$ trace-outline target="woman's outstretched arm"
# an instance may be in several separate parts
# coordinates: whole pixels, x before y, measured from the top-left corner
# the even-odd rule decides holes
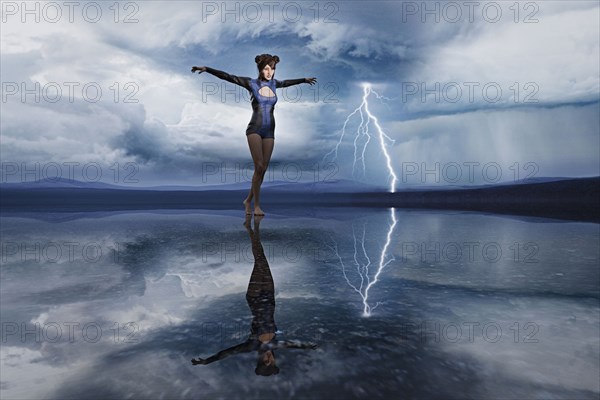
[[[316,77],[311,77],[313,78],[306,78],[292,79],[280,81],[275,79],[276,83],[276,88],[282,88],[303,83],[308,83],[313,86],[316,82]]]
[[[250,84],[250,79],[252,78],[246,77],[241,77],[219,70],[205,66],[194,66],[191,71],[200,73],[207,72],[219,78],[238,85],[243,87],[251,91]]]
[[[278,341],[276,345],[273,347],[280,348],[286,348],[307,349],[315,349],[319,346],[315,343],[311,342],[304,342],[304,343],[297,340],[288,340],[284,341]]]
[[[205,359],[200,358],[191,360],[194,365],[200,364],[205,365],[213,362],[227,357],[231,355],[243,352],[249,352],[253,350],[252,342],[248,341],[237,345],[221,351],[216,354]]]

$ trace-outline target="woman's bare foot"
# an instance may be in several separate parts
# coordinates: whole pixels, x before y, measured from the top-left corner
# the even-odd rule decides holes
[[[246,215],[250,215],[252,214],[251,205],[250,203],[246,198],[243,202],[243,203],[245,206],[245,211]]]
[[[261,208],[259,206],[255,206],[254,211],[254,215],[257,216],[263,216],[265,215]]]

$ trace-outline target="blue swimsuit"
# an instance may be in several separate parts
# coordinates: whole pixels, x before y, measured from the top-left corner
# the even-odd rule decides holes
[[[276,88],[282,88],[306,82],[304,78],[286,80],[282,81],[272,79],[268,81],[264,81],[258,78],[254,79],[247,77],[240,77],[218,70],[206,66],[206,71],[219,78],[241,86],[250,91],[253,111],[252,117],[246,129],[246,135],[253,133],[257,133],[263,138],[274,138],[275,121],[274,116],[274,109],[277,102],[277,97],[275,91]],[[265,86],[269,87],[274,96],[269,97],[261,95],[259,89]]]

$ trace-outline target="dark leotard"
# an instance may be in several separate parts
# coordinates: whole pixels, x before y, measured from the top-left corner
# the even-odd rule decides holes
[[[277,103],[276,88],[282,88],[306,82],[305,78],[293,79],[280,81],[275,79],[265,81],[257,78],[253,79],[248,77],[240,77],[218,70],[206,66],[206,71],[219,78],[246,88],[250,92],[253,111],[252,117],[246,129],[246,135],[253,133],[257,133],[263,138],[274,138],[275,121],[274,114],[275,104]],[[273,97],[262,96],[259,92],[260,88],[264,86],[270,87]]]

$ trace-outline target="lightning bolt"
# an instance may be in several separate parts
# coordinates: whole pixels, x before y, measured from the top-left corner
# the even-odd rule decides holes
[[[363,176],[366,172],[365,157],[365,153],[368,145],[372,137],[369,131],[369,123],[372,121],[375,126],[381,149],[385,157],[387,168],[389,172],[389,180],[391,177],[390,188],[390,192],[394,194],[396,185],[397,179],[391,164],[391,159],[386,147],[386,139],[392,146],[395,141],[386,134],[381,127],[377,118],[370,112],[369,108],[368,97],[372,93],[379,99],[391,100],[374,91],[370,83],[362,83],[363,95],[361,104],[348,115],[344,122],[339,140],[335,147],[323,157],[323,162],[330,154],[334,154],[333,160],[337,159],[339,146],[340,146],[346,133],[346,127],[353,115],[359,114],[360,118],[360,123],[357,129],[354,141],[354,148],[353,175],[358,161],[362,163]],[[359,154],[359,143],[362,139],[365,141]]]
[[[357,242],[358,242],[353,225],[353,238],[354,250],[353,259],[356,266],[356,272],[360,278],[360,284],[353,284],[348,275],[346,266],[338,250],[337,242],[332,237],[333,246],[328,245],[334,252],[339,260],[344,278],[349,286],[361,297],[363,305],[363,316],[367,317],[371,316],[372,311],[376,309],[383,302],[378,302],[372,306],[369,303],[369,292],[379,279],[380,275],[385,267],[395,259],[386,255],[391,241],[391,236],[395,227],[397,222],[393,206],[390,210],[391,223],[388,228],[385,245],[383,247],[379,256],[379,263],[372,279],[369,275],[369,268],[371,261],[367,253],[365,246],[365,225],[363,225],[363,231],[360,246],[364,259],[360,260]]]

